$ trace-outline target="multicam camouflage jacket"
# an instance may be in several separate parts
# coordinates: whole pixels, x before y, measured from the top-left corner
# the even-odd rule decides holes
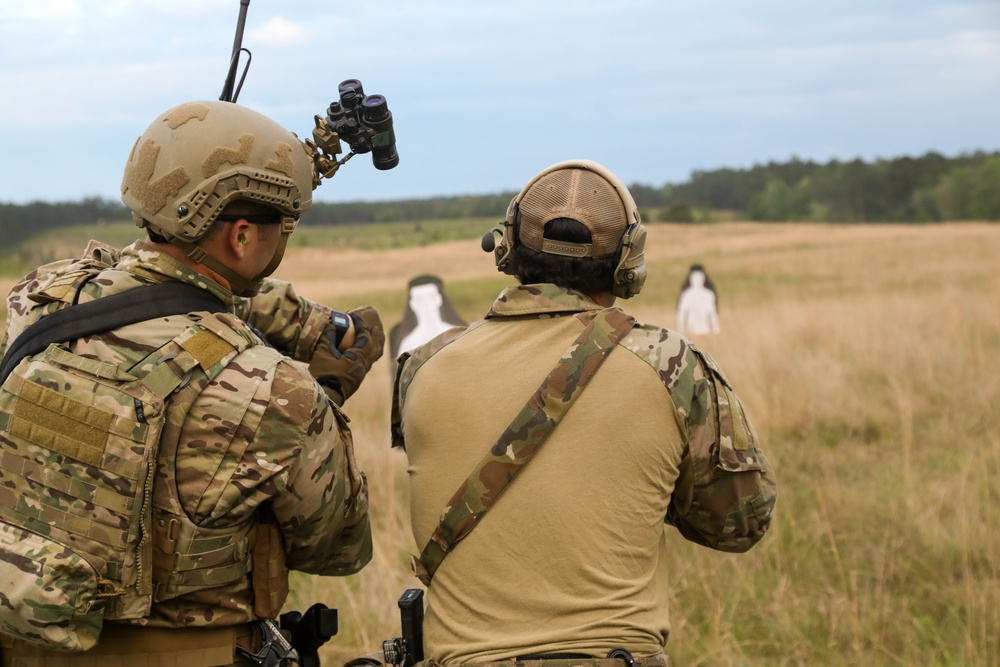
[[[627,349],[655,370],[673,405],[680,432],[685,441],[685,454],[665,521],[677,528],[686,539],[714,549],[735,552],[746,551],[764,535],[770,524],[776,497],[776,484],[772,469],[760,447],[759,438],[726,376],[707,352],[676,332],[656,326],[636,323],[618,346]],[[487,322],[511,318],[541,318],[570,315],[591,318],[601,307],[580,294],[551,284],[513,286],[501,293],[483,321],[445,332],[425,345],[399,357],[392,420],[393,446],[406,447],[401,418],[408,387],[421,367],[445,347]],[[482,503],[472,503],[468,510],[474,514],[491,505],[493,491],[485,488]]]
[[[237,624],[275,613],[282,601],[272,594],[270,610],[257,597],[282,585],[280,572],[264,557],[285,559],[289,569],[323,575],[346,575],[361,569],[372,557],[366,478],[356,465],[346,417],[305,368],[322,348],[331,310],[298,297],[289,284],[269,280],[256,298],[244,300],[141,241],[119,252],[93,241],[82,259],[56,262],[36,269],[13,288],[7,299],[8,314],[0,355],[32,322],[73,302],[81,303],[167,281],[181,281],[211,292],[231,311],[207,317],[198,313],[165,317],[82,338],[67,347],[76,358],[93,359],[107,369],[132,367],[174,339],[184,348],[183,332],[209,327],[216,333],[201,341],[243,340],[211,382],[198,366],[168,400],[153,488],[153,536],[155,597],[147,623],[164,626],[216,626]],[[262,585],[257,567],[250,573],[250,553],[266,540],[262,522],[278,527],[258,564],[265,566]],[[371,361],[338,358],[348,372],[362,378]],[[201,570],[183,551],[188,548],[201,549]],[[215,359],[224,359],[225,349],[207,351]],[[172,570],[188,568],[179,579]],[[219,567],[203,568],[215,558]],[[267,346],[257,335],[267,335]]]

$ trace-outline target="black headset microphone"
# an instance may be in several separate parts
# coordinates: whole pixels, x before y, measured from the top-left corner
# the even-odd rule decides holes
[[[491,253],[496,249],[496,241],[495,234],[502,234],[504,229],[497,227],[493,227],[482,237],[481,246],[483,251]]]

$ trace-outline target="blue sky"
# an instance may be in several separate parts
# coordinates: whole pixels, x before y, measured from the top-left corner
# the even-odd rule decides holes
[[[385,94],[394,117],[401,166],[389,172],[376,172],[366,155],[355,158],[314,194],[323,201],[381,200],[517,190],[540,169],[566,158],[588,158],[604,163],[628,183],[660,184],[687,180],[692,171],[801,158],[822,161],[1000,149],[1000,3],[996,0],[845,0],[820,4],[798,0],[566,0],[329,2],[293,0],[251,0],[244,43],[254,56],[239,102],[263,112],[305,138],[343,79],[360,78],[367,92]],[[0,203],[118,196],[122,166],[135,139],[160,112],[182,101],[218,98],[225,77],[239,8],[239,0],[0,0]]]

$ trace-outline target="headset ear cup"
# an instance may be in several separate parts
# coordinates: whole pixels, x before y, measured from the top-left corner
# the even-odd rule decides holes
[[[641,290],[646,278],[646,268],[644,260],[644,248],[646,237],[646,228],[639,222],[635,222],[628,227],[619,244],[618,264],[615,270],[612,292],[614,296],[627,299],[638,294]]]
[[[519,209],[516,197],[511,203],[509,207],[507,216],[504,222],[504,230],[498,245],[495,251],[495,261],[498,271],[509,275],[513,275],[513,271],[511,259],[512,252],[518,232]]]

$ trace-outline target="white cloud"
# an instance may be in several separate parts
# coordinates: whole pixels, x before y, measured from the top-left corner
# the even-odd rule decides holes
[[[499,175],[575,155],[612,158],[623,174],[654,183],[665,174],[681,177],[694,165],[738,165],[797,152],[804,157],[935,150],[948,153],[959,147],[1000,148],[1000,69],[1000,4],[995,0],[850,0],[820,4],[791,0],[698,2],[651,0],[505,0],[414,0],[408,3],[318,3],[313,0],[252,0],[243,44],[255,54],[240,100],[302,134],[335,94],[338,80],[361,77],[367,91],[386,94],[393,112],[403,163],[388,175],[355,165],[329,193],[373,197],[495,190],[505,183]],[[226,72],[239,8],[239,0],[0,0],[0,144],[17,159],[0,168],[0,201],[31,196],[31,188],[50,188],[38,156],[63,154],[94,161],[107,152],[113,173],[91,180],[117,186],[120,155],[151,118],[179,101],[218,96]],[[75,178],[59,180],[58,187],[88,192]],[[468,169],[469,143],[482,158],[478,169]]]
[[[0,9],[0,18],[5,21],[18,20],[36,20],[56,23],[80,18],[84,12],[83,8],[78,0],[35,0],[31,2],[22,2],[10,3],[10,6]]]
[[[231,13],[234,24],[239,12],[239,3],[235,0],[119,0],[120,4],[125,4],[138,18],[148,20],[150,14],[156,14],[169,17],[182,18],[197,18],[224,13]],[[249,7],[249,13],[253,14],[254,6]]]
[[[275,16],[260,27],[247,31],[244,45],[255,44],[261,44],[274,47],[301,46],[306,40],[302,39],[308,34],[301,23],[290,21],[281,16]]]

